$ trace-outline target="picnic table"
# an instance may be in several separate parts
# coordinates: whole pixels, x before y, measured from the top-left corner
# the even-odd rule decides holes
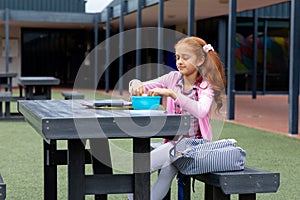
[[[6,91],[8,91],[12,92],[12,78],[15,78],[17,75],[17,73],[12,73],[9,72],[5,73],[0,73],[0,88],[5,88]]]
[[[12,97],[12,79],[16,77],[17,75],[17,73],[12,73],[8,72],[6,73],[0,73],[0,113],[1,117],[3,115],[2,106],[2,102],[5,102],[5,111],[4,116],[10,116],[10,102],[16,99]]]
[[[81,104],[82,100],[33,100],[29,101],[23,100],[19,102],[19,110],[24,116],[26,120],[40,135],[43,139],[44,143],[44,199],[57,199],[57,165],[68,165],[68,196],[69,200],[82,200],[86,194],[99,194],[134,193],[135,199],[142,200],[150,200],[150,139],[155,138],[172,137],[186,134],[189,128],[189,115],[166,114],[162,111],[115,110],[87,108]],[[84,143],[88,139],[92,141],[114,139],[132,139],[133,151],[133,172],[128,174],[113,174],[109,172],[102,174],[102,170],[98,169],[99,174],[85,175],[85,164],[89,163]],[[56,140],[67,140],[67,150],[60,150],[56,148]],[[106,155],[109,151],[100,145],[98,145],[98,153]]]
[[[52,77],[46,77],[40,76],[36,77],[32,77],[26,76],[28,77],[19,77],[20,95],[21,97],[23,88],[25,89],[25,99],[28,100],[40,100],[51,99],[51,87],[60,84],[60,80],[58,78]]]

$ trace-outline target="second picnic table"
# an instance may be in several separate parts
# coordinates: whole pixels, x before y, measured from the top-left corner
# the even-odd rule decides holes
[[[48,77],[40,76],[34,77],[36,76],[30,77],[25,76],[23,77],[19,77],[20,91],[21,96],[22,94],[23,87],[25,90],[25,99],[28,100],[36,100],[41,99],[39,100],[51,99],[51,87],[60,84],[60,80],[58,78],[52,77]]]
[[[1,117],[3,115],[2,110],[2,102],[5,102],[5,116],[10,116],[10,104],[13,99],[12,96],[12,79],[16,77],[17,75],[17,73],[12,73],[8,72],[6,73],[0,73],[0,109],[0,113]]]

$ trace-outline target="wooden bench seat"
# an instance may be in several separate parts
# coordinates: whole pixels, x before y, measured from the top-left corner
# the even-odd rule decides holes
[[[5,184],[1,175],[0,173],[0,200],[5,200],[6,196],[6,184]]]
[[[280,184],[280,173],[274,172],[270,172],[262,170],[249,167],[245,167],[245,169],[241,171],[226,172],[210,173],[193,176],[194,179],[205,183],[205,200],[229,200],[231,194],[239,194],[239,200],[256,200],[256,193],[266,193],[277,192],[278,188]],[[184,189],[185,200],[190,199],[190,184],[187,184]]]
[[[0,100],[5,101],[10,101],[11,96],[12,98],[12,93],[9,91],[2,91],[4,92],[0,92]]]
[[[256,193],[268,193],[277,192],[280,184],[280,173],[276,172],[270,172],[250,167],[245,167],[245,169],[240,171],[222,172],[209,173],[196,175],[187,177],[182,185],[183,189],[183,195],[184,200],[191,200],[191,179],[203,182],[205,185],[205,189],[204,200],[230,200],[230,194],[239,194],[239,200],[256,200]],[[150,144],[153,150],[162,144],[161,142],[154,142]],[[171,200],[170,190],[167,195],[163,200]],[[197,188],[195,188],[195,192],[197,192]],[[193,187],[194,189],[194,182]]]
[[[60,94],[62,94],[63,97],[64,95],[65,100],[76,99],[84,99],[84,95],[83,94],[76,91],[64,91]]]

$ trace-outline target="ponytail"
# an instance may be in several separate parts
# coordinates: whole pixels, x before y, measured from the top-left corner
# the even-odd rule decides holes
[[[224,69],[221,60],[216,51],[215,52],[212,46],[207,44],[203,39],[196,37],[188,37],[191,39],[201,46],[204,53],[205,54],[206,54],[204,63],[199,67],[200,75],[211,84],[212,88],[214,91],[214,99],[217,105],[216,110],[218,113],[223,105],[223,103],[222,94],[226,86],[226,81]]]

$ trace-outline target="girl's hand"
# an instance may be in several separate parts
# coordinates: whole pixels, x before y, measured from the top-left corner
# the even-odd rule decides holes
[[[139,88],[135,90],[134,95],[139,96],[145,95],[145,91],[144,86],[143,86],[139,87]]]
[[[131,81],[129,85],[129,93],[134,96],[142,96],[145,92],[144,86],[143,86],[141,81],[136,79],[135,79]]]
[[[154,88],[148,91],[148,96],[163,96],[170,97],[174,99],[178,98],[177,97],[176,93],[173,90],[161,88]]]

